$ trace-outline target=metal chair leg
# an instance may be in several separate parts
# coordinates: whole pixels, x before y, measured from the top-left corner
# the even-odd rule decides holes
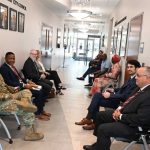
[[[10,144],[14,143],[13,142],[9,131],[2,119],[0,117],[0,122],[2,125],[8,137],[9,141]]]
[[[1,143],[0,145],[0,150],[3,150]]]
[[[137,141],[133,141],[127,145],[123,150],[127,150],[133,145],[137,143]]]
[[[149,148],[144,135],[141,135],[141,138],[143,142],[144,150],[149,150]]]
[[[18,128],[16,129],[20,130],[21,128],[21,124],[17,115],[15,113],[14,115],[18,125]]]

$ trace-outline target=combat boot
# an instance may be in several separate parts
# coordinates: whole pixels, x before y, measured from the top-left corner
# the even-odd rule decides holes
[[[34,105],[30,103],[26,100],[20,100],[22,101],[18,101],[16,102],[19,108],[20,108],[27,112],[36,112],[37,111],[37,107]]]
[[[27,128],[25,133],[24,140],[27,141],[35,141],[40,140],[44,138],[44,134],[42,133],[38,133],[40,132],[35,131],[34,126]]]

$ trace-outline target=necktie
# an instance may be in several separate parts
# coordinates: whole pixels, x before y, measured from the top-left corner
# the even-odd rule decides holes
[[[133,101],[136,96],[141,92],[139,91],[137,92],[128,98],[119,109],[121,113],[126,106],[127,105],[132,101]]]
[[[22,81],[22,79],[17,70],[14,65],[13,67],[12,65],[12,69],[13,71],[20,81]]]
[[[36,70],[39,74],[39,70],[37,65],[35,61],[34,60],[34,65],[36,69]]]

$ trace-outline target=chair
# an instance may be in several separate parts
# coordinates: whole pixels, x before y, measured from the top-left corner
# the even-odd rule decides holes
[[[147,145],[150,144],[150,130],[142,131],[144,130],[140,127],[138,127],[139,129],[140,130],[136,133],[138,137],[136,140],[131,140],[124,138],[118,138],[118,137],[114,139],[117,141],[127,142],[130,143],[126,146],[125,146],[123,150],[129,150],[127,149],[131,148],[132,145],[136,144],[140,144],[141,145],[141,149],[146,150],[150,150],[149,146]]]
[[[0,150],[3,150],[1,143],[0,145]]]
[[[20,130],[21,129],[21,125],[18,117],[16,114],[17,113],[11,112],[13,113],[8,113],[0,112],[0,117],[1,115],[0,119],[0,123],[4,129],[6,133],[9,140],[9,143],[12,144],[13,142],[12,138],[8,129],[6,125],[2,119],[3,116],[11,115],[15,115],[14,116],[16,120],[18,125],[17,130]],[[0,148],[0,150],[1,150],[1,149]]]

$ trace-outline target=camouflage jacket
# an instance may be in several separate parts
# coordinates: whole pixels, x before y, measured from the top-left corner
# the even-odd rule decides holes
[[[1,74],[0,75],[0,102],[2,100],[6,100],[11,98],[12,96],[11,92],[12,94],[13,92],[13,87],[11,87],[6,84],[5,83],[3,78]]]

